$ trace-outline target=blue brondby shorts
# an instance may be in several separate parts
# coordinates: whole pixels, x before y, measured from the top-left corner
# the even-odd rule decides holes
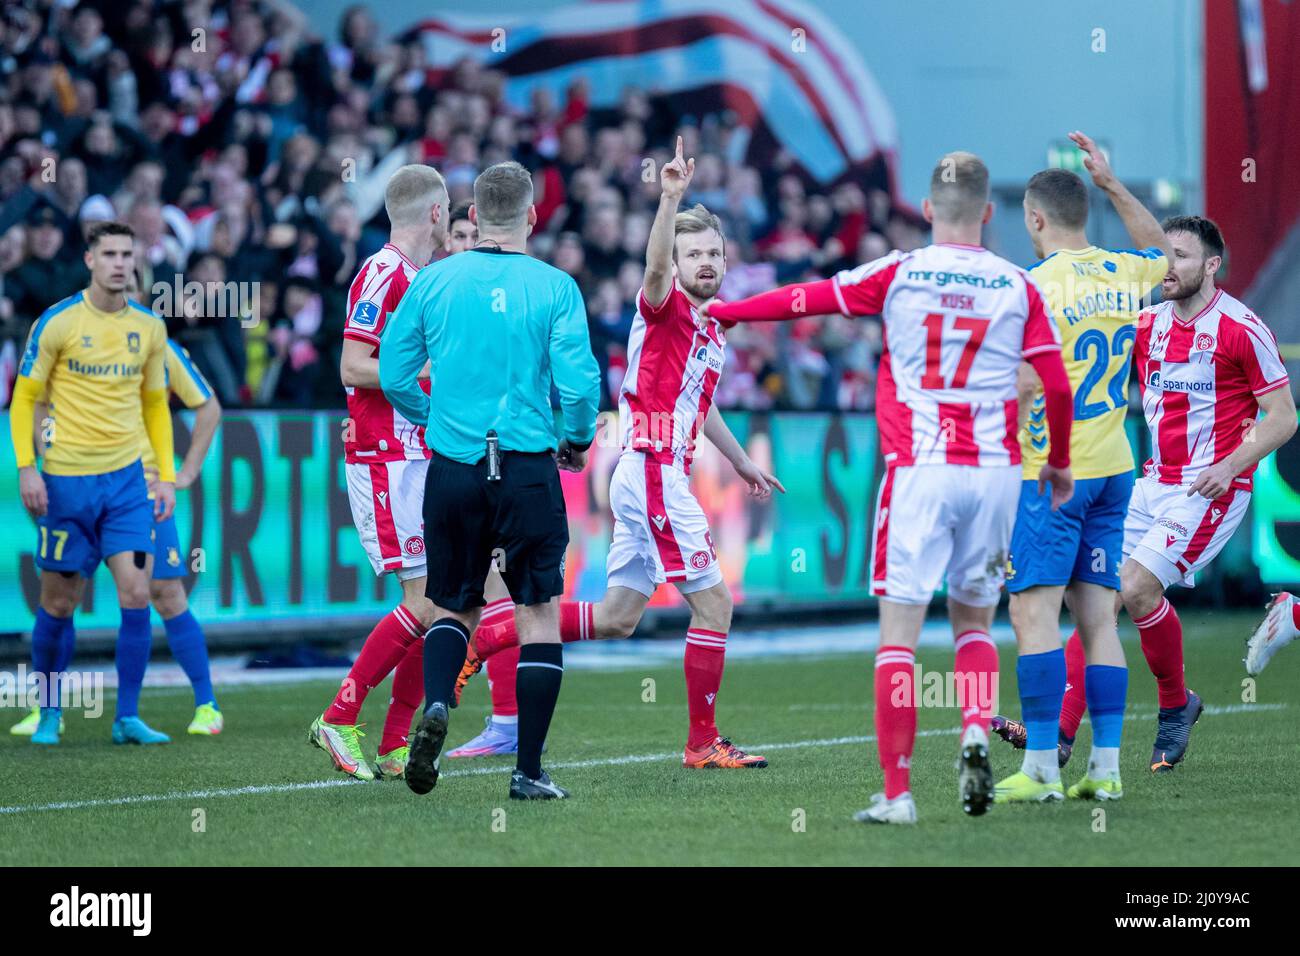
[[[1113,476],[1076,480],[1072,499],[1055,512],[1051,510],[1051,490],[1049,485],[1039,494],[1036,480],[1023,480],[1013,535],[1006,586],[1009,592],[1017,593],[1033,586],[1064,585],[1073,580],[1093,583],[1116,590],[1120,589],[1119,570],[1121,564],[1124,521],[1135,479],[1132,471]]]
[[[48,512],[37,521],[39,535],[35,563],[40,570],[78,573],[90,577],[102,559],[126,551],[154,552],[153,511],[141,462],[137,461],[121,469],[98,475],[43,475],[48,495]]]

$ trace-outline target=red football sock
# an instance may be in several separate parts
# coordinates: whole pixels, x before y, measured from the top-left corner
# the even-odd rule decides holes
[[[517,644],[494,655],[486,663],[488,680],[492,703],[492,717],[509,717],[518,715],[518,706],[516,694],[516,672],[521,649]]]
[[[697,749],[711,744],[718,736],[715,720],[715,705],[724,669],[726,636],[723,632],[691,627],[687,632],[684,662],[689,718],[688,749]]]
[[[400,605],[380,620],[366,639],[361,650],[333,702],[324,715],[326,723],[347,725],[355,724],[366,695],[387,677],[402,659],[411,643],[422,637],[423,631],[414,614]]]
[[[1293,625],[1300,631],[1300,603],[1293,605],[1292,611],[1293,619]]]
[[[414,716],[423,701],[424,691],[424,678],[423,659],[424,639],[421,638],[411,643],[395,670],[393,677],[392,692],[378,752],[381,756],[407,744]]]
[[[915,741],[917,717],[914,683],[915,652],[910,648],[899,646],[881,646],[875,655],[875,723],[880,763],[884,773],[886,798],[891,799],[910,790],[910,763]]]
[[[957,636],[955,641],[954,676],[958,697],[957,704],[961,708],[963,734],[970,725],[979,725],[987,734],[998,697],[999,660],[996,646],[987,631],[969,630]]]
[[[1157,682],[1160,708],[1176,708],[1184,706],[1187,701],[1184,673],[1181,621],[1167,598],[1162,598],[1160,605],[1147,616],[1134,622],[1139,632],[1142,651]]]
[[[594,614],[593,605],[589,602],[574,602],[572,603],[561,603],[559,621],[561,639],[563,643],[594,639]]]
[[[1071,739],[1075,737],[1086,709],[1085,682],[1086,658],[1081,639],[1076,628],[1065,645],[1066,676],[1067,680],[1060,718],[1060,729],[1063,734]]]

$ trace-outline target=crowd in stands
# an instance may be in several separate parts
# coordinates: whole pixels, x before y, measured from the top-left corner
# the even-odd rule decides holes
[[[887,191],[864,175],[828,187],[809,180],[783,153],[756,166],[730,160],[747,133],[729,113],[689,116],[641,90],[627,89],[613,108],[594,108],[581,81],[556,98],[540,90],[525,112],[507,106],[504,76],[468,59],[447,74],[427,69],[421,41],[385,39],[368,5],[348,9],[331,38],[318,35],[300,7],[276,0],[7,0],[0,26],[0,355],[5,396],[30,326],[46,307],[85,286],[83,226],[110,217],[128,222],[138,236],[139,300],[153,305],[229,406],[341,407],[338,367],[347,288],[360,263],[387,239],[382,188],[392,170],[411,161],[433,163],[447,178],[452,204],[470,198],[474,177],[487,164],[515,158],[534,172],[538,217],[530,251],[575,276],[587,303],[593,347],[605,373],[607,408],[616,401],[658,187],[653,177],[678,133],[697,162],[687,204],[702,202],[724,221],[729,264],[724,299],[842,269],[925,241],[913,218],[894,207]],[[871,409],[880,339],[877,323],[820,317],[733,330],[717,400],[724,409]]]

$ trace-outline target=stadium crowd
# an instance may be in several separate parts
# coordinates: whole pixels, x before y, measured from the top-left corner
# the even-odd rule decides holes
[[[427,69],[421,40],[385,41],[371,12],[359,5],[345,12],[332,39],[317,36],[301,9],[281,0],[22,0],[6,3],[0,33],[0,386],[5,400],[28,329],[45,307],[85,286],[83,228],[90,221],[119,218],[136,230],[142,267],[139,297],[166,318],[170,334],[188,348],[226,406],[340,406],[343,398],[337,371],[348,282],[387,234],[382,188],[392,170],[411,161],[434,163],[445,175],[453,204],[469,198],[474,177],[487,164],[516,158],[535,174],[539,219],[530,251],[575,276],[587,301],[592,344],[604,374],[606,408],[616,400],[658,187],[652,177],[679,131],[698,161],[687,203],[703,202],[725,222],[730,264],[722,296],[743,296],[921,245],[925,237],[911,216],[893,207],[888,191],[864,175],[827,188],[808,180],[783,154],[757,168],[742,161],[749,133],[728,113],[688,116],[640,90],[625,90],[616,108],[596,109],[579,82],[560,101],[540,90],[524,113],[506,105],[504,76],[467,59],[449,73]],[[880,341],[878,324],[821,318],[733,330],[718,405],[746,409],[871,409]]]

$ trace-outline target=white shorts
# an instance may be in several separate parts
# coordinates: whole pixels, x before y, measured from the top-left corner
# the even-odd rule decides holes
[[[615,523],[607,563],[607,585],[626,587],[651,597],[659,583],[675,583],[682,593],[692,593],[723,582],[704,512],[691,492],[687,475],[672,465],[658,463],[641,453],[628,451],[621,456],[611,479],[609,497]]]
[[[873,538],[872,593],[903,604],[928,604],[945,575],[949,597],[976,608],[997,605],[1002,588],[1021,487],[1020,465],[978,466],[935,464],[888,467],[879,489]]]
[[[426,573],[425,544],[423,534],[423,503],[428,460],[419,459],[368,463],[346,463],[345,470],[351,511],[363,546],[377,576],[395,571],[400,581],[422,576]]]
[[[1221,550],[1239,526],[1248,508],[1251,492],[1238,488],[1231,488],[1217,499],[1209,500],[1198,493],[1188,496],[1189,485],[1163,484],[1152,478],[1141,477],[1135,483],[1124,524],[1123,555],[1136,561],[1157,577],[1165,588],[1179,582],[1188,587],[1194,586],[1195,573],[1206,566]]]

